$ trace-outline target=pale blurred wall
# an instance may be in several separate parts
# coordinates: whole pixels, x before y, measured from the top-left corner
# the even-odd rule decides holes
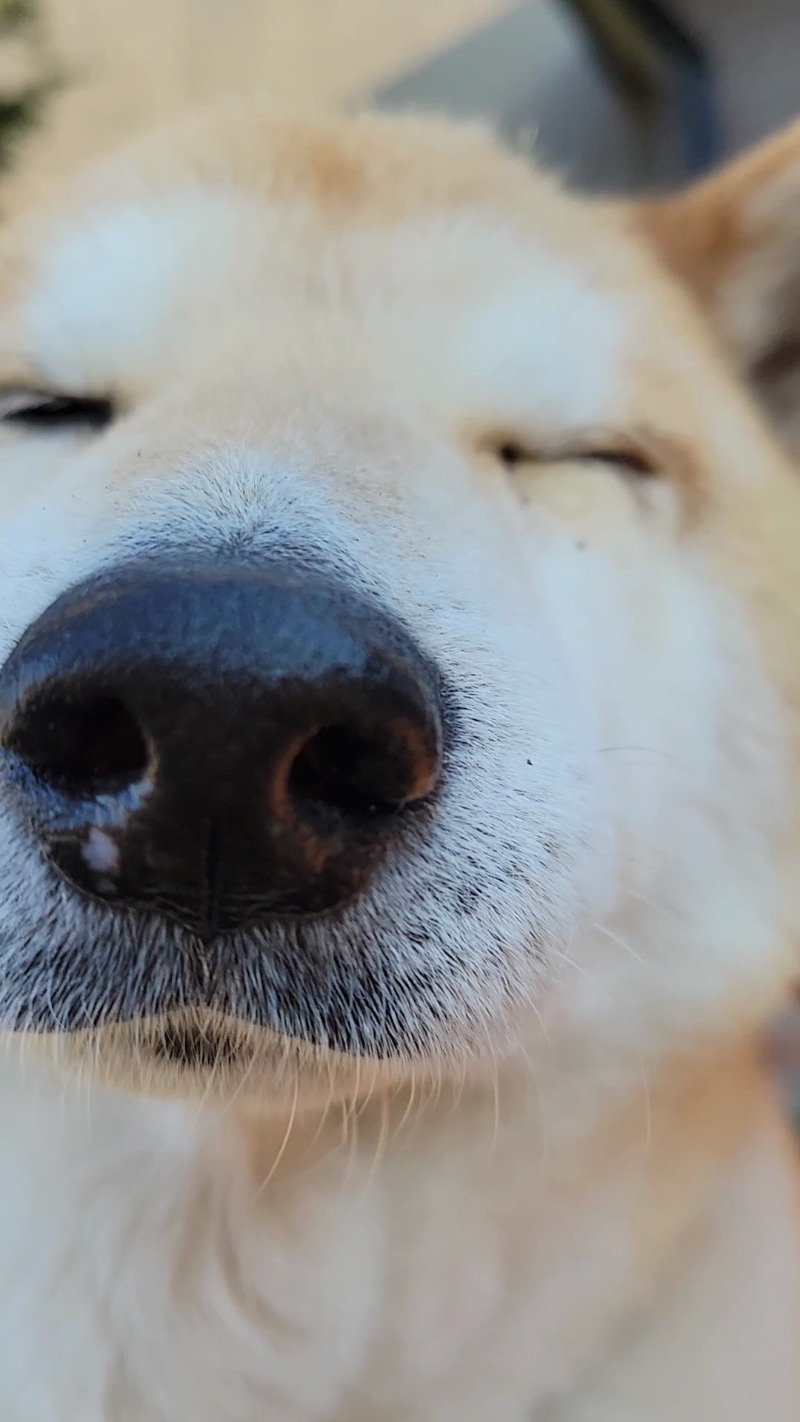
[[[27,144],[25,169],[30,173],[49,177],[73,165],[75,159],[109,145],[122,136],[175,114],[194,102],[234,92],[269,91],[279,102],[335,101],[362,94],[511,7],[514,0],[39,0],[46,43],[67,77],[63,92],[53,101],[46,129]]]

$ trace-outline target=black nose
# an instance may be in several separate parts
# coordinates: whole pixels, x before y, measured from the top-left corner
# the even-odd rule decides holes
[[[7,767],[54,864],[80,890],[117,905],[158,910],[203,935],[277,915],[313,915],[336,908],[356,895],[414,807],[430,796],[440,774],[442,722],[436,675],[396,621],[332,581],[301,576],[279,563],[258,567],[128,567],[76,587],[53,604],[27,631],[0,672],[0,731]]]

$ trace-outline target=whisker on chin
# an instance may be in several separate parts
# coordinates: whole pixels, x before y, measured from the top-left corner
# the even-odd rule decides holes
[[[604,755],[639,754],[651,757],[657,761],[663,761],[688,773],[691,768],[673,754],[660,748],[642,744],[623,744],[619,745],[598,747],[597,754]]]
[[[255,1205],[263,1196],[272,1180],[275,1176],[284,1157],[294,1128],[298,1109],[300,1087],[299,1082],[299,1077],[296,1076],[293,1097],[285,1130],[274,1159],[266,1175],[260,1183],[253,1196],[251,1203]]]
[[[641,967],[646,969],[650,967],[645,959],[624,939],[600,923],[596,922],[592,924],[592,929],[597,932],[623,950]]]

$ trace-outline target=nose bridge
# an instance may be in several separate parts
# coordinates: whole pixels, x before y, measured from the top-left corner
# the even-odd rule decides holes
[[[355,587],[378,589],[389,605],[407,607],[406,586],[413,560],[415,582],[425,575],[418,552],[430,544],[431,529],[405,507],[405,488],[422,464],[405,428],[385,411],[365,409],[372,399],[348,402],[341,392],[317,399],[307,383],[291,378],[270,391],[259,378],[240,389],[234,378],[221,388],[183,382],[152,401],[143,391],[133,411],[92,448],[79,455],[50,492],[45,509],[34,507],[6,555],[7,586],[14,587],[14,626],[23,628],[63,589],[100,569],[145,558],[243,560],[285,559],[310,572],[320,570],[348,578]],[[32,547],[36,547],[37,579],[29,578]]]
[[[322,380],[314,369],[295,371],[231,372],[226,380],[181,382],[152,402],[145,399],[130,418],[113,454],[113,468],[105,483],[134,504],[137,519],[161,519],[163,527],[185,526],[195,508],[198,521],[230,529],[236,518],[249,527],[258,513],[267,524],[316,526],[322,542],[335,522],[377,527],[400,514],[410,471],[419,465],[419,433],[408,413],[394,407],[390,393],[378,385],[356,387],[340,371],[338,380]]]

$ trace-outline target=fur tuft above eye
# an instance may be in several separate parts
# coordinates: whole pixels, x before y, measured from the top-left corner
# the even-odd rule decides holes
[[[113,420],[115,412],[112,400],[107,397],[80,396],[18,386],[0,388],[0,422],[41,431],[58,431],[69,429],[100,431],[106,428]]]

